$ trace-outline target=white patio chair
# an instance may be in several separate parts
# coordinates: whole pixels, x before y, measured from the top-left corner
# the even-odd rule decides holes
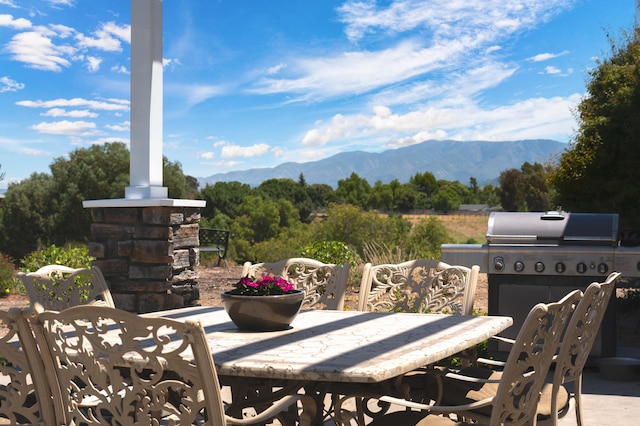
[[[350,267],[349,262],[342,265],[336,264],[326,264],[313,259],[305,258],[290,258],[271,263],[255,263],[247,262],[243,265],[242,276],[248,276],[259,277],[267,275],[282,277],[292,282],[296,288],[305,290],[305,297],[302,307],[321,307],[332,310],[343,310],[346,290]]]
[[[617,272],[612,272],[603,283],[594,282],[589,285],[571,317],[553,362],[554,366],[554,372],[552,382],[544,385],[538,407],[538,425],[544,425],[549,424],[557,426],[559,414],[565,415],[573,401],[575,410],[577,425],[582,426],[582,408],[581,399],[582,373],[596,339],[601,324],[615,288],[615,283],[621,274]],[[504,366],[504,363],[480,358],[477,364],[484,364],[493,366],[491,370],[476,368],[476,374],[482,374],[493,379],[498,379],[501,373],[494,368]],[[566,386],[566,383],[574,383],[572,394]],[[503,342],[514,343],[511,339],[499,338]],[[485,388],[484,392],[491,392],[491,385]],[[445,396],[445,402],[451,403],[456,401],[447,400]],[[445,383],[445,395],[447,394]]]
[[[390,311],[446,313],[469,315],[473,314],[473,307],[479,270],[479,266],[468,267],[450,265],[436,260],[422,259],[416,259],[397,264],[386,264],[374,265],[367,263],[364,268],[359,295],[358,309],[362,311]]]
[[[38,310],[63,310],[69,307],[84,304],[95,304],[113,307],[115,306],[111,293],[100,269],[96,267],[76,269],[61,265],[48,265],[32,273],[25,274],[21,272],[17,274],[25,287],[31,303]]]
[[[300,401],[311,401],[304,395],[286,395],[269,408],[250,418],[233,418],[225,415],[218,377],[204,331],[199,322],[187,321],[183,322],[162,317],[146,318],[110,307],[85,305],[73,307],[61,312],[47,311],[38,313],[33,320],[33,328],[37,339],[44,349],[42,355],[53,391],[56,417],[59,424],[144,424],[148,425],[167,424],[205,424],[217,426],[227,424],[253,424],[265,422]],[[315,406],[303,404],[302,420],[309,422]]]
[[[1,419],[5,418],[8,424],[34,424],[55,425],[55,419],[51,396],[40,354],[30,327],[21,310],[14,308],[8,312],[0,310],[0,424],[7,424]]]
[[[520,330],[507,359],[502,375],[498,381],[485,380],[477,377],[448,373],[444,378],[448,382],[459,382],[468,401],[459,405],[431,405],[395,397],[383,396],[379,398],[382,402],[406,407],[411,410],[393,412],[371,421],[370,426],[393,425],[418,425],[422,426],[459,425],[468,424],[452,420],[447,416],[453,414],[466,421],[493,426],[535,424],[540,393],[565,327],[576,305],[582,296],[581,290],[575,290],[556,303],[538,304],[532,308]],[[483,388],[487,382],[497,384],[496,392],[489,395],[483,394]],[[472,398],[469,392],[477,392]],[[444,418],[436,414],[445,414]],[[474,390],[468,391],[471,386]]]

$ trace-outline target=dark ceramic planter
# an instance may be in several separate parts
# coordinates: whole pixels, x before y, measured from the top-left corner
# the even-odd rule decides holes
[[[221,295],[222,299],[222,303],[227,313],[236,326],[241,330],[256,331],[272,331],[283,330],[288,328],[299,312],[304,296],[304,291],[300,290],[295,290],[294,292],[283,295],[261,296],[250,296],[234,295],[224,291]]]

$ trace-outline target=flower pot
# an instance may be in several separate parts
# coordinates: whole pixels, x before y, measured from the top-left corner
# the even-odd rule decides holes
[[[225,292],[221,293],[222,303],[227,313],[236,326],[241,330],[256,331],[272,331],[283,330],[288,328],[299,312],[304,296],[304,290],[294,290],[293,292],[282,295],[272,295],[252,296],[236,295]]]

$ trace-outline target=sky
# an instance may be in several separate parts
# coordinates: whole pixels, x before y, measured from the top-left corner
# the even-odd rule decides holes
[[[618,36],[634,26],[634,0],[321,0],[164,0],[163,39],[163,156],[182,165],[183,173],[199,178],[230,171],[318,160],[346,151],[380,152],[429,140],[492,141],[543,139],[570,142],[576,133],[575,109],[585,94],[589,71],[610,53],[607,34]],[[77,149],[117,141],[129,144],[130,84],[130,14],[131,0],[0,0],[0,173],[5,173],[0,189],[37,173],[49,173],[51,163]]]

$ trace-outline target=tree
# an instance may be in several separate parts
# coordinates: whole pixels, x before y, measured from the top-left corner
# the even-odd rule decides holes
[[[257,191],[262,195],[271,200],[276,201],[283,199],[287,200],[293,204],[299,212],[300,218],[303,222],[307,222],[309,217],[313,210],[313,204],[311,199],[307,193],[303,184],[304,178],[301,174],[300,182],[296,182],[292,179],[286,178],[276,178],[265,180],[258,186]]]
[[[332,202],[336,202],[337,198],[333,189],[330,185],[324,184],[313,184],[305,186],[305,189],[307,193],[311,200],[312,204],[313,210],[319,210],[324,209]]]
[[[620,44],[610,36],[611,56],[598,61],[597,67],[590,71],[587,87],[588,94],[577,107],[578,131],[567,150],[561,155],[553,177],[557,204],[569,211],[586,212],[616,212],[620,214],[621,226],[640,229],[640,185],[640,145],[638,141],[640,137],[640,54],[640,29],[632,33],[623,32]]]
[[[357,173],[353,172],[349,178],[338,180],[338,187],[336,190],[336,195],[342,203],[351,204],[360,207],[365,210],[369,210],[372,189],[370,185],[365,179],[360,177]]]
[[[19,259],[37,248],[52,244],[51,236],[53,231],[53,215],[42,214],[56,209],[56,200],[52,198],[54,182],[51,176],[44,173],[34,173],[28,178],[19,183],[10,184],[3,204],[3,227],[6,237],[5,246],[0,248],[0,252],[8,253],[12,258]]]
[[[503,209],[507,211],[544,211],[549,210],[551,206],[549,185],[547,184],[549,171],[544,168],[541,164],[537,163],[532,164],[525,162],[520,169],[509,169],[502,172],[499,177],[500,187],[500,199]]]
[[[245,196],[252,194],[254,190],[247,184],[241,183],[237,181],[229,182],[217,182],[212,185],[207,184],[200,192],[200,197],[207,202],[202,211],[202,216],[210,219],[219,214],[223,214],[231,218],[236,217],[238,208]]]
[[[12,256],[17,258],[44,245],[63,245],[67,243],[87,241],[90,236],[91,212],[81,206],[84,200],[120,198],[124,197],[124,189],[129,183],[129,152],[125,144],[116,142],[73,150],[67,157],[57,157],[50,166],[51,176],[43,174],[34,174],[29,178],[10,186],[7,192],[4,204],[3,224],[7,233],[6,244]],[[186,182],[179,163],[173,163],[163,158],[165,182],[170,194],[179,197],[186,193]]]

